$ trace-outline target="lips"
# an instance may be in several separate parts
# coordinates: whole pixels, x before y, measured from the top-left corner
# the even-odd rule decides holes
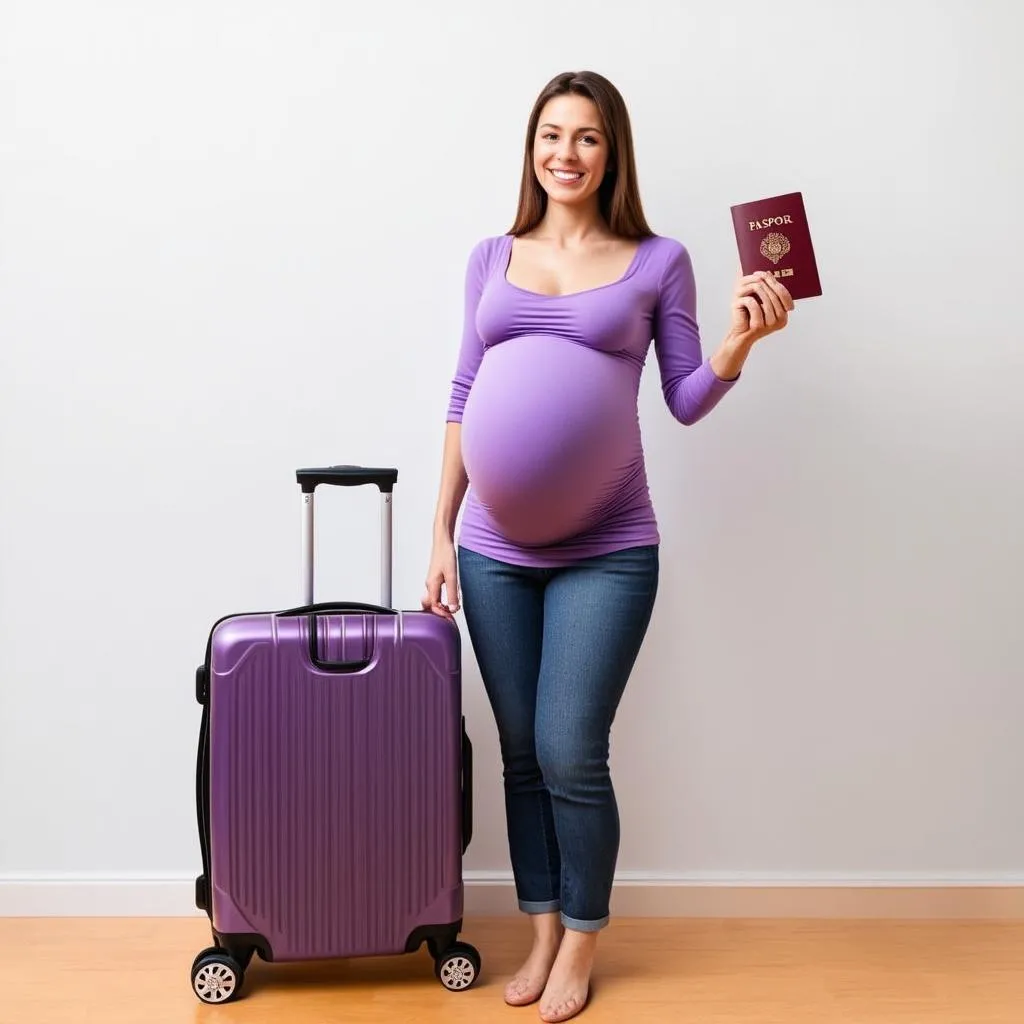
[[[554,178],[560,182],[570,184],[580,181],[583,176],[583,172],[572,171],[568,171],[560,169],[549,169]]]

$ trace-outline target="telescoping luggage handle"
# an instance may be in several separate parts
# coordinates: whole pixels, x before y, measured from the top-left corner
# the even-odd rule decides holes
[[[398,474],[398,469],[344,465],[316,468],[304,468],[296,471],[296,477],[302,492],[303,515],[302,522],[302,552],[303,600],[305,605],[312,606],[314,599],[314,509],[316,488],[323,485],[348,487],[374,485],[379,489],[381,496],[380,587],[380,605],[386,609],[392,608],[392,497]]]
[[[328,668],[317,656],[316,619],[318,611],[339,610],[343,609],[373,611],[372,606],[355,604],[345,606],[331,605],[314,606],[314,555],[313,550],[314,498],[316,487],[321,485],[350,486],[376,485],[381,493],[381,604],[386,610],[392,607],[392,492],[397,481],[398,469],[352,466],[298,469],[296,475],[302,491],[303,521],[302,536],[305,610],[310,616],[310,649],[313,663]],[[467,851],[473,832],[473,748],[462,719],[462,853]],[[365,667],[365,660],[346,664],[336,664],[333,668],[355,670]]]

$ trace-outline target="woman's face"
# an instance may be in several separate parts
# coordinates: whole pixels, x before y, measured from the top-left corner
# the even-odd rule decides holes
[[[605,174],[608,158],[608,142],[596,105],[588,98],[573,94],[554,97],[542,108],[534,141],[534,173],[552,201],[574,205],[584,203],[597,193]]]

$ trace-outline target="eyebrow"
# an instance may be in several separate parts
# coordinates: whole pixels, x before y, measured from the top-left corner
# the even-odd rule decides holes
[[[577,130],[580,132],[590,132],[599,134],[603,134],[600,129],[593,127],[582,127]],[[540,126],[542,128],[553,128],[557,130],[561,130],[561,126],[555,125],[550,123],[546,123]]]

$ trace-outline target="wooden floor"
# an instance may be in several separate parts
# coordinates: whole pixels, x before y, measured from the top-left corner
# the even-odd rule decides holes
[[[616,920],[602,936],[592,1002],[578,1019],[593,1024],[833,1024],[1022,1024],[1024,1020],[1024,922],[713,921]],[[210,939],[205,919],[0,919],[0,1024],[183,1024],[189,1022],[264,1024],[441,1024],[538,1021],[536,1007],[507,1008],[500,997],[506,976],[521,961],[528,932],[521,918],[467,920],[462,937],[479,948],[484,966],[475,988],[457,994],[446,991],[435,978],[427,952],[398,957],[311,965],[267,965],[255,958],[246,976],[242,999],[220,1007],[202,1005],[190,990],[191,961]]]

